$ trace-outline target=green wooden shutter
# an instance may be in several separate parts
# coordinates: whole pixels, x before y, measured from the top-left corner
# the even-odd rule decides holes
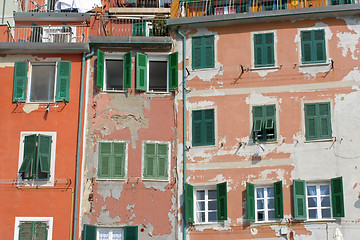
[[[100,142],[99,145],[99,160],[98,175],[101,179],[102,176],[103,178],[110,177],[111,156],[112,150],[112,143],[108,142]]]
[[[144,177],[147,178],[154,178],[155,176],[156,149],[156,144],[152,143],[145,143],[145,147],[144,152],[145,150],[144,162],[145,160],[144,167]]]
[[[253,106],[252,112],[253,118],[253,141],[255,142],[260,141],[264,139],[264,125],[265,113],[264,107],[266,106]]]
[[[332,207],[333,217],[345,217],[344,203],[343,184],[342,177],[337,177],[339,178],[335,178],[331,179],[331,185],[332,203]]]
[[[262,58],[263,54],[263,39],[262,34],[255,34],[254,37],[254,51],[255,67],[259,67],[262,66],[263,62]]]
[[[60,61],[58,62],[57,71],[57,77],[56,82],[57,80],[56,93],[56,101],[64,101],[69,102],[70,81],[71,71],[71,61]]]
[[[311,31],[302,31],[301,34],[301,47],[302,59],[302,63],[311,63],[312,61],[312,40],[312,36]]]
[[[38,239],[41,240],[47,240],[47,236],[48,234],[47,235],[48,230],[47,232],[48,227],[46,223],[47,222],[34,222],[35,235],[35,239],[38,240]]]
[[[201,110],[197,110],[192,112],[192,145],[195,146],[199,146],[201,145],[202,129],[201,131],[202,125],[202,112]]]
[[[36,161],[40,163],[40,168],[41,172],[45,173],[50,174],[50,170],[51,150],[52,136],[40,135],[39,133],[38,142],[38,146],[37,151],[38,149],[37,157],[38,161]]]
[[[317,138],[317,127],[318,129],[316,118],[317,111],[316,104],[306,104],[304,105],[305,117],[305,132],[306,140],[312,140]]]
[[[124,56],[124,89],[132,88],[131,87],[131,80],[132,62],[132,51],[128,51]]]
[[[265,47],[264,51],[265,55],[264,60],[265,58],[265,65],[268,66],[274,66],[274,33],[266,33],[268,34],[264,34],[265,46],[263,47]]]
[[[319,138],[324,139],[331,138],[332,134],[331,127],[331,120],[330,107],[330,103],[326,102],[328,103],[319,103],[317,104],[318,108],[317,119],[318,130],[318,134]]]
[[[306,203],[306,194],[305,181],[301,180],[293,180],[293,191],[294,211],[294,218],[296,219],[303,220],[307,218]]]
[[[202,68],[202,63],[201,65],[202,59],[202,38],[200,37],[193,37],[192,40],[192,67],[193,69],[197,69]]]
[[[104,53],[100,50],[98,48],[97,57],[97,77],[96,86],[102,89],[103,89],[104,75],[104,70],[105,72],[104,65]]]
[[[147,54],[137,53],[136,62],[136,89],[139,90],[143,91],[147,91]]]
[[[250,183],[246,183],[246,192],[247,200],[246,204],[247,208],[247,219],[253,221],[255,221],[255,188],[254,184]]]
[[[185,221],[188,222],[194,222],[194,211],[193,190],[193,186],[189,184],[185,183]]]
[[[156,167],[157,172],[156,177],[162,179],[168,179],[168,144],[156,144],[157,148],[157,169]]]
[[[204,47],[202,49],[202,66],[205,68],[213,68],[214,66],[214,36],[207,36],[203,37],[203,45]]]
[[[326,58],[325,39],[325,34],[324,30],[314,30],[316,31],[312,31],[314,41],[313,42],[313,53],[315,54],[314,57],[315,62],[326,62]]]
[[[217,214],[218,220],[227,220],[227,182],[222,182],[224,183],[217,184]]]
[[[124,240],[138,240],[138,226],[126,226],[124,229]]]
[[[23,162],[19,170],[19,173],[24,173],[29,171],[30,169],[31,162],[34,161],[36,154],[37,135],[35,134],[33,135],[29,135],[24,137],[24,153]]]
[[[169,54],[169,71],[168,69],[169,75],[169,91],[171,91],[177,89],[178,85],[178,52],[174,52],[174,53]]]
[[[132,23],[132,36],[146,36],[146,22],[135,22],[137,23]]]
[[[33,238],[33,222],[20,222],[19,229],[19,240],[32,240]]]
[[[96,240],[97,231],[97,227],[93,225],[84,224],[83,235],[83,240]]]
[[[13,94],[13,102],[21,101],[25,101],[26,99],[27,78],[28,65],[28,61],[17,61],[15,62],[14,73]]]
[[[280,219],[283,218],[283,194],[282,185],[282,181],[279,181],[274,183],[274,191],[275,209],[275,217],[276,219]]]
[[[266,105],[263,110],[265,110],[264,127],[264,140],[268,141],[271,140],[276,140],[276,106],[274,105]],[[265,137],[266,135],[266,139]]]
[[[203,137],[202,141],[203,145],[214,145],[215,143],[214,124],[214,109],[209,109],[207,110],[202,110],[202,112],[203,118],[202,116],[203,121],[202,125],[203,129],[203,132],[202,137]]]
[[[125,175],[125,160],[126,144],[123,142],[115,142],[113,143],[112,144],[113,148],[112,149],[112,157],[111,157],[113,161],[111,161],[112,165],[111,170],[112,168],[112,172],[111,177],[119,178],[123,178]]]

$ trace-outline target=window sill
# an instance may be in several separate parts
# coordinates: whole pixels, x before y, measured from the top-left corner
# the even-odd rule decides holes
[[[276,144],[280,143],[276,140],[272,140],[274,141],[258,141],[254,142],[253,141],[254,145],[267,144]]]
[[[319,139],[309,140],[305,140],[304,143],[308,143],[319,142],[330,142],[334,141],[334,138],[331,138],[327,139]]]
[[[214,148],[218,146],[214,144],[215,145],[203,145],[193,146],[192,144],[190,149],[193,148],[197,149],[198,148]]]
[[[334,222],[337,220],[333,218],[329,219],[308,219],[303,221],[306,223],[315,223],[330,222]]]
[[[194,68],[196,69],[192,68],[192,72],[197,72],[206,71],[213,70],[217,70],[217,68],[213,67],[206,67],[202,68]]]
[[[193,225],[196,226],[210,226],[208,227],[212,226],[211,227],[219,224],[223,222],[224,221],[218,221],[216,222],[201,222],[195,223],[194,221]]]
[[[169,94],[171,94],[171,92],[164,92],[158,91],[160,92],[154,91],[146,91],[146,94],[154,94],[155,95],[160,94],[164,95]]]
[[[96,181],[126,181],[126,179],[124,178],[96,178]]]
[[[128,91],[126,90],[101,90],[102,93],[125,93]]]
[[[276,225],[280,224],[280,220],[282,219],[279,219],[279,221],[275,220],[268,221],[264,221],[260,222],[262,221],[256,221],[252,223],[257,226],[260,226],[264,225],[262,226],[272,225]]]
[[[267,67],[256,67],[250,68],[250,71],[256,71],[265,70],[269,70],[280,69],[280,66],[269,66]]]
[[[170,179],[154,179],[146,178],[142,178],[142,181],[151,182],[170,182]]]
[[[54,182],[50,180],[43,180],[25,179],[18,179],[16,183],[17,186],[20,187],[38,187],[55,186]]]
[[[322,62],[320,63],[301,63],[300,62],[299,67],[306,67],[321,66],[328,66],[332,63],[330,62]]]

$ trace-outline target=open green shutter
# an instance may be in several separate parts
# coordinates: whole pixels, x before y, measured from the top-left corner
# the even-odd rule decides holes
[[[136,89],[139,90],[143,91],[147,91],[147,54],[137,53],[136,62]]]
[[[174,52],[174,53],[169,54],[169,71],[168,69],[169,75],[169,91],[171,91],[178,88],[178,52]]]
[[[28,61],[17,61],[15,62],[14,73],[13,92],[13,102],[21,101],[25,101],[26,99],[27,78],[28,65]]]
[[[157,148],[157,159],[156,177],[160,179],[167,179],[168,177],[168,144],[156,144]]]
[[[185,186],[185,221],[188,222],[194,222],[194,210],[193,193],[193,186],[189,184],[186,183]]]
[[[56,82],[57,80],[56,93],[56,101],[64,101],[69,102],[70,81],[71,69],[71,61],[60,61],[58,62],[57,71],[57,77]]]
[[[217,184],[217,214],[218,220],[227,220],[227,182],[222,182],[224,183]]]
[[[250,183],[246,183],[246,192],[247,200],[246,204],[247,208],[247,219],[250,220],[255,221],[255,188],[254,184]]]
[[[38,152],[37,156],[38,160],[39,163],[40,161],[40,166],[41,172],[50,174],[50,165],[51,153],[51,149],[52,137],[50,136],[43,135],[39,135],[38,140],[38,149],[37,147]]]
[[[98,176],[103,178],[110,177],[110,171],[111,159],[112,147],[112,143],[108,142],[100,142],[99,145],[99,159]]]
[[[254,106],[253,109],[253,113],[252,111],[253,117],[253,131],[256,132],[261,132],[263,129],[264,122],[263,121],[263,107],[265,106]]]
[[[132,88],[131,87],[131,80],[132,62],[132,51],[128,51],[124,56],[124,89]]]
[[[47,240],[47,236],[48,234],[47,235],[48,230],[47,232],[48,227],[46,223],[47,222],[34,222],[35,235],[35,239],[43,240]]]
[[[93,225],[84,224],[83,235],[83,240],[96,240],[97,231],[97,227]]]
[[[97,57],[97,73],[96,86],[102,89],[103,89],[104,75],[104,53],[100,50],[98,48]]]
[[[111,168],[112,172],[111,176],[117,178],[121,178],[125,176],[125,158],[126,144],[123,142],[114,142],[113,144],[112,142],[113,148],[112,150],[113,154],[112,159],[113,159]]]
[[[144,177],[147,178],[153,178],[155,177],[155,173],[156,155],[156,144],[154,143],[146,143],[145,146],[144,153],[145,151],[144,162],[145,160],[144,167]]]
[[[276,219],[280,219],[283,218],[283,194],[282,181],[279,181],[274,183],[274,191],[275,209],[275,217]]]
[[[33,222],[20,222],[19,229],[19,240],[29,240],[33,239],[34,226]]]
[[[24,137],[24,155],[22,164],[19,170],[19,173],[23,173],[28,172],[32,161],[35,159],[36,153],[37,135],[33,134],[35,135],[29,135]]]
[[[301,180],[293,180],[293,189],[294,217],[296,219],[303,220],[307,218],[306,203],[306,194],[305,181]]]
[[[138,226],[126,226],[124,229],[124,240],[138,240]]]
[[[344,203],[343,184],[342,177],[337,177],[339,178],[335,178],[331,179],[331,185],[332,203],[332,207],[333,217],[345,217]]]

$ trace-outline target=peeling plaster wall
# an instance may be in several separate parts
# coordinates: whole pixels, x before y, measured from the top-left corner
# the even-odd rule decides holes
[[[187,37],[186,46],[187,69],[191,69],[191,40],[192,36],[215,35],[215,69],[192,70],[187,78],[188,95],[187,102],[187,177],[186,181],[194,186],[209,185],[227,181],[228,186],[227,197],[228,219],[223,223],[203,225],[195,225],[188,228],[187,239],[196,240],[207,239],[332,239],[336,228],[340,230],[346,239],[357,239],[360,232],[360,173],[359,169],[360,159],[360,135],[358,134],[360,113],[360,90],[359,86],[360,72],[358,68],[360,21],[360,17],[347,17],[337,19],[305,20],[299,21],[253,24],[193,29],[181,28]],[[292,180],[299,179],[310,181],[327,181],[341,175],[343,179],[345,206],[345,217],[326,222],[293,221]],[[246,220],[246,182],[265,185],[281,180],[283,184],[284,219],[268,224],[255,224]],[[331,110],[332,139],[325,141],[305,141],[304,103],[320,101],[330,102]],[[252,125],[252,105],[276,104],[277,142],[256,144],[251,137]],[[308,66],[299,66],[301,56],[300,31],[306,29],[325,29],[327,64]],[[277,68],[270,70],[251,69],[253,59],[251,32],[274,31],[276,38],[275,44]],[[215,108],[215,146],[192,147],[192,137],[191,114],[194,110]],[[182,137],[179,137],[177,153],[179,176],[182,176]],[[180,109],[178,116],[178,137],[182,135],[182,117]],[[182,39],[177,37],[175,47],[179,52],[182,48]],[[183,106],[181,97],[177,95],[176,102],[179,109]],[[179,213],[183,203],[180,197],[179,202]],[[241,65],[246,70],[241,74]],[[178,230],[182,230],[181,223]]]
[[[126,92],[110,92],[100,91],[94,87],[96,79],[94,72],[96,73],[93,62],[90,71],[90,90],[88,102],[88,127],[86,131],[86,145],[84,173],[83,199],[81,212],[82,216],[82,224],[91,224],[100,227],[120,227],[137,225],[139,229],[139,239],[175,239],[177,216],[177,178],[175,170],[175,141],[176,137],[174,99],[174,93],[163,94],[145,93],[139,92],[132,88]],[[143,152],[143,141],[155,141],[170,142],[170,176],[168,181],[142,180]],[[99,179],[97,174],[99,154],[99,145],[100,141],[125,141],[127,146],[126,166],[124,179],[112,180]],[[135,87],[135,58],[133,58],[132,86]],[[138,50],[133,50],[133,57]],[[96,62],[96,56],[93,60]],[[104,52],[109,51],[107,48]]]

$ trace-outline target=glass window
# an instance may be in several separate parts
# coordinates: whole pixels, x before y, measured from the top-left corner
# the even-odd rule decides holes
[[[97,231],[97,235],[98,235],[97,239],[100,240],[124,240],[124,233],[123,229],[119,228],[111,228],[113,229],[107,228],[98,228]]]
[[[124,71],[123,60],[111,59],[106,59],[105,63],[106,65],[106,78],[104,90],[122,90],[124,89],[123,72]]]
[[[201,223],[206,223],[217,222],[217,191],[215,190],[211,190],[205,189],[203,190],[196,190],[195,193],[195,208],[196,222]]]
[[[256,188],[255,198],[256,210],[256,221],[262,222],[264,221],[268,221],[275,220],[275,206],[274,201],[275,203],[274,194],[274,187],[260,187]]]
[[[54,91],[55,83],[55,73],[56,65],[54,64],[33,64],[32,67],[31,79],[30,92],[30,102],[53,102],[55,97]]]
[[[331,206],[330,185],[331,184],[308,184],[307,187],[307,202],[308,218],[311,219],[327,219],[332,218]]]
[[[155,91],[166,92],[167,90],[167,81],[168,83],[167,76],[167,71],[168,67],[167,65],[167,61],[151,61],[150,59],[149,64],[149,91]]]

